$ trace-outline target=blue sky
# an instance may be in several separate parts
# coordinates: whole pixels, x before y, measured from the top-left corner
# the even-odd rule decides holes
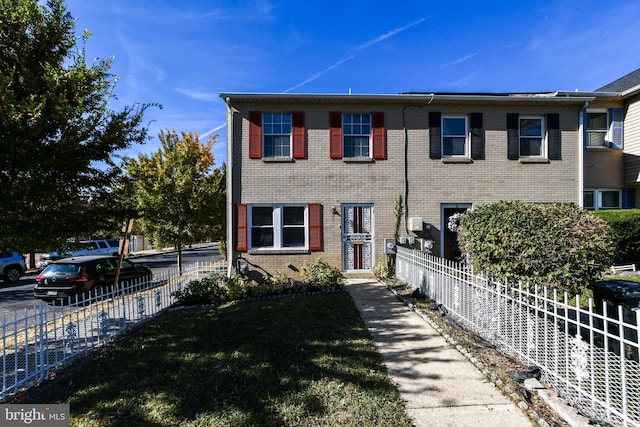
[[[90,29],[93,33],[87,44],[87,59],[115,57],[111,72],[119,77],[113,107],[143,103],[160,103],[164,109],[151,108],[145,116],[153,140],[124,153],[131,156],[156,152],[159,146],[156,136],[162,128],[198,133],[202,139],[219,134],[213,153],[219,166],[225,161],[225,107],[218,92],[331,93],[390,94],[411,91],[438,92],[521,92],[567,90],[594,90],[640,67],[640,4],[637,0],[601,1],[492,1],[364,0],[66,0],[68,11],[77,19],[76,30]]]

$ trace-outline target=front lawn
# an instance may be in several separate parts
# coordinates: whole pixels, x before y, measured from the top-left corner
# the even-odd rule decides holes
[[[72,425],[119,426],[310,426],[327,425],[356,426],[407,426],[411,424],[397,390],[390,381],[381,358],[349,295],[341,292],[319,295],[238,303],[215,308],[201,308],[171,312],[131,331],[115,343],[57,373],[55,378],[31,389],[15,403],[70,403]]]

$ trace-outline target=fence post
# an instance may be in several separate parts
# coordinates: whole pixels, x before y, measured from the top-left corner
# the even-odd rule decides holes
[[[46,323],[44,317],[44,311],[42,305],[39,305],[39,316],[40,332],[39,336],[40,360],[40,374],[39,379],[42,380],[44,379],[46,370],[45,363],[45,348],[44,343],[46,335],[43,333]]]

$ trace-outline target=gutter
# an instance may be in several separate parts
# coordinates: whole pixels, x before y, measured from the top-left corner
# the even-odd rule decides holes
[[[581,103],[593,101],[597,94],[586,96],[582,93],[578,96],[570,96],[570,92],[563,92],[520,94],[487,94],[421,93],[381,94],[312,94],[270,93],[228,92],[219,93],[220,98],[251,101],[249,100],[289,101],[312,100],[321,101],[360,102],[365,101],[402,102],[413,101],[417,103],[430,103],[439,101],[490,102],[538,102]]]

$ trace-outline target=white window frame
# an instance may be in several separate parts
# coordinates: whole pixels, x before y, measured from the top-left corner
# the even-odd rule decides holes
[[[458,115],[443,115],[441,119],[441,156],[444,158],[470,158],[470,137],[469,120],[468,116]],[[460,138],[464,137],[464,154],[445,154],[445,138],[447,137]],[[464,134],[458,135],[445,135],[444,131],[445,127],[444,123],[446,119],[464,119]]]
[[[249,229],[248,238],[248,242],[250,250],[279,250],[277,249],[288,250],[303,249],[308,250],[309,240],[308,205],[304,204],[253,204],[248,206],[248,225]],[[293,207],[304,208],[304,221],[303,225],[299,226],[304,228],[304,245],[300,246],[283,246],[283,239],[284,230],[287,226],[283,225],[284,217],[284,208]],[[253,229],[258,227],[253,224],[253,207],[268,207],[272,209],[273,246],[257,246],[253,244]]]
[[[622,189],[611,189],[605,188],[603,189],[585,189],[583,193],[592,193],[593,195],[594,206],[584,206],[584,209],[589,210],[619,209],[622,209],[623,202],[622,197]],[[603,206],[603,193],[615,192],[618,193],[618,206],[613,206],[611,207],[607,206]]]
[[[586,134],[586,147],[595,149],[606,148],[610,147],[610,139],[609,135],[610,123],[610,119],[608,110],[587,110],[587,119],[585,124]],[[588,118],[589,114],[605,114],[605,127],[602,129],[590,129],[588,126],[589,121]],[[589,133],[603,133],[604,135],[603,141],[603,145],[589,145]]]
[[[372,121],[372,115],[369,113],[342,113],[342,144],[343,158],[372,158],[372,132],[373,128]],[[345,129],[347,125],[345,120],[346,116],[360,116],[361,118],[367,115],[369,120],[368,124],[369,128],[369,133],[347,133]],[[347,155],[346,149],[347,147],[346,141],[347,137],[367,137],[368,143],[368,153],[365,155]]]
[[[293,124],[292,122],[293,118],[291,113],[287,112],[264,112],[262,119],[262,157],[267,158],[292,158],[292,132]],[[267,146],[266,141],[269,136],[280,137],[288,137],[288,155],[284,154],[283,155],[275,154],[267,155]],[[267,123],[267,116],[276,116],[274,115],[285,116],[289,116],[289,132],[267,132],[267,126],[270,124],[274,124],[282,126],[284,122],[282,120],[279,122],[273,122]],[[275,150],[271,149],[274,153]]]
[[[518,147],[519,157],[524,159],[531,158],[536,159],[543,158],[547,158],[547,135],[545,119],[543,116],[520,116],[518,120],[518,137],[519,135],[518,143]],[[523,120],[540,120],[541,128],[541,137],[533,136],[522,135],[522,127],[521,125]],[[522,142],[523,138],[534,139],[540,139],[540,155],[522,155]]]

